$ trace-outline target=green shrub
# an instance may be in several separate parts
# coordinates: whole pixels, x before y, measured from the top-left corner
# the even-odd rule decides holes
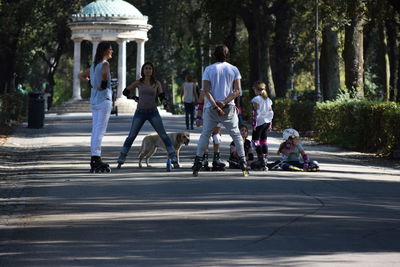
[[[275,129],[280,130],[287,128],[294,128],[298,130],[303,134],[307,131],[314,131],[316,140],[321,142],[340,146],[346,148],[368,152],[375,152],[388,154],[394,149],[400,149],[400,127],[397,126],[400,120],[400,105],[393,102],[386,102],[370,101],[355,99],[343,99],[335,101],[329,101],[322,103],[316,103],[312,101],[299,101],[288,99],[275,99],[273,109],[275,113],[273,123]]]
[[[0,96],[0,127],[10,124],[11,121],[18,122],[22,121],[26,118],[27,112],[27,95],[24,95],[17,92],[7,93]]]
[[[314,117],[314,110],[315,102],[310,101],[306,100],[302,101],[298,101],[290,99],[275,99],[273,102],[274,117],[273,121],[273,125],[275,129],[282,130],[286,128],[295,128],[301,132],[305,132],[313,129]]]
[[[338,145],[347,148],[370,152],[378,152],[388,154],[394,149],[399,149],[399,144],[400,132],[397,125],[400,120],[400,105],[392,102],[380,102],[353,100],[351,101],[344,101],[317,103],[315,110],[315,120],[314,127],[317,131],[317,140],[327,143]]]

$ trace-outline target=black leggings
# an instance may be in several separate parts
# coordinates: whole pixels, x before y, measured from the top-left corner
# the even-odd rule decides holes
[[[194,122],[194,116],[195,104],[193,103],[184,103],[185,111],[186,128],[189,129],[189,116],[190,118],[190,124],[191,128],[193,128]]]
[[[260,143],[267,140],[267,135],[270,124],[271,123],[264,123],[263,125],[257,126],[255,132],[253,129],[252,136],[252,141],[254,141],[258,140]],[[268,148],[266,144],[264,145],[259,144],[261,145],[256,147],[256,151],[258,155],[263,154],[268,154]]]

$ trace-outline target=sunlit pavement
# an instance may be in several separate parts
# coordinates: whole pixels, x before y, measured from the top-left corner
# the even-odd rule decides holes
[[[400,266],[400,170],[370,165],[347,157],[355,153],[327,146],[304,145],[311,158],[319,161],[322,171],[315,173],[301,173],[277,171],[252,172],[250,177],[242,177],[239,170],[228,170],[224,172],[200,172],[199,177],[193,177],[190,169],[201,129],[191,130],[191,143],[181,150],[181,169],[165,172],[165,152],[159,150],[151,160],[152,168],[138,168],[137,152],[143,137],[154,130],[146,123],[135,142],[124,166],[119,170],[115,168],[119,151],[130,127],[131,115],[112,116],[104,141],[103,157],[113,168],[110,174],[89,174],[90,114],[47,115],[44,129],[29,129],[23,124],[0,149],[0,196],[2,202],[0,232],[0,266],[218,266]],[[161,112],[167,132],[180,131],[185,128],[184,117]],[[276,150],[281,141],[278,134],[272,133],[268,143],[272,160],[277,159]],[[230,137],[223,133],[222,158],[228,159]]]

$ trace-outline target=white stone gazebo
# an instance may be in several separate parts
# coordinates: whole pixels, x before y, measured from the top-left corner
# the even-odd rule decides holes
[[[117,98],[126,98],[122,95],[122,91],[126,86],[126,46],[129,41],[135,41],[137,45],[136,70],[136,76],[140,78],[140,69],[144,62],[145,51],[144,44],[148,39],[147,32],[153,27],[147,23],[148,17],[143,15],[138,9],[129,3],[122,0],[97,0],[85,6],[80,13],[72,15],[72,21],[69,25],[72,32],[71,38],[74,42],[73,96],[73,100],[77,100],[81,99],[81,94],[80,81],[78,76],[81,70],[80,62],[81,60],[81,41],[86,40],[92,42],[93,46],[92,55],[94,56],[99,42],[104,41],[112,41],[118,43],[118,83]]]

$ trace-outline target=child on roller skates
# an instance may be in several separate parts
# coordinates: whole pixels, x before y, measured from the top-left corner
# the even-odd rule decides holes
[[[283,133],[284,142],[279,145],[278,154],[282,154],[282,160],[281,169],[288,171],[319,171],[318,162],[314,161],[310,161],[309,157],[305,152],[299,140],[299,134],[296,130],[289,128],[291,129],[285,129]],[[303,162],[300,161],[300,156],[303,158]]]
[[[252,149],[251,140],[247,139],[248,135],[248,127],[243,124],[239,126],[239,128],[240,132],[243,139],[244,145],[244,149],[247,163],[249,166],[254,159],[254,155]],[[230,153],[229,164],[229,168],[234,169],[239,169],[239,158],[236,147],[234,142],[232,141],[230,145]]]
[[[272,126],[272,120],[274,114],[272,108],[272,102],[267,93],[266,88],[266,84],[260,81],[259,81],[254,84],[253,89],[256,96],[251,100],[253,107],[253,113],[252,124],[253,128],[252,137],[252,143],[255,148],[257,155],[257,160],[251,163],[251,169],[258,170],[268,170],[267,163],[268,152],[267,137],[267,133],[271,130]]]

